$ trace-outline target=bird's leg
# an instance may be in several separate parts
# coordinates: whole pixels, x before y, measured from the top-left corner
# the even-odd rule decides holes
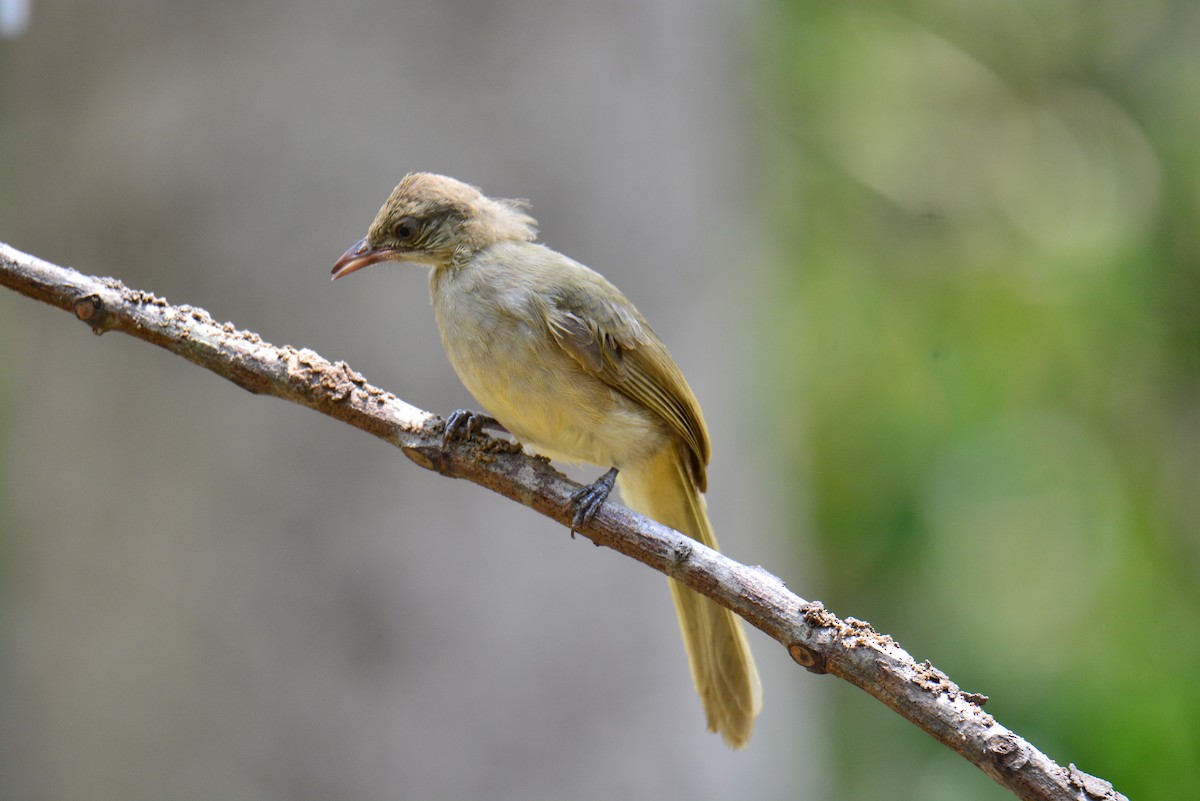
[[[575,512],[572,519],[572,537],[576,529],[586,524],[593,518],[610,494],[613,488],[618,472],[617,468],[613,467],[597,480],[572,494],[569,503],[575,506]]]
[[[473,436],[486,428],[507,432],[507,429],[491,416],[463,409],[458,409],[451,413],[445,421],[442,443],[442,450],[445,451],[448,447],[451,439],[462,434],[466,440],[470,440]]]

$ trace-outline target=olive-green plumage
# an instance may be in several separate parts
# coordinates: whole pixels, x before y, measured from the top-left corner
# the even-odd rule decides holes
[[[536,225],[521,202],[489,199],[473,187],[444,176],[416,172],[405,177],[384,204],[363,240],[347,251],[334,268],[335,279],[383,260],[412,261],[433,267],[430,284],[433,304],[447,356],[460,378],[483,407],[525,445],[551,458],[617,468],[621,494],[629,506],[712,547],[718,547],[703,504],[710,445],[699,404],[666,348],[631,302],[600,274],[535,242]],[[746,745],[761,704],[759,679],[738,617],[711,601],[670,580],[694,681],[705,707],[710,731],[718,731],[734,748]]]

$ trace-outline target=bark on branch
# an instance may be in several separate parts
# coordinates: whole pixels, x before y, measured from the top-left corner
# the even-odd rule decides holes
[[[392,443],[418,465],[451,477],[468,479],[570,527],[569,498],[580,486],[562,476],[544,459],[524,454],[518,445],[482,435],[442,447],[443,420],[371,385],[344,362],[331,363],[311,350],[271,345],[257,335],[214,320],[204,309],[172,305],[148,292],[130,289],[115,279],[90,276],[43,261],[0,243],[0,284],[29,297],[69,311],[99,334],[117,330],[161,347],[210,370],[253,393],[279,397],[321,412]],[[1128,800],[1106,781],[1079,771],[1073,764],[1063,768],[982,709],[987,696],[964,691],[927,661],[918,663],[889,636],[854,618],[840,619],[817,602],[807,601],[788,590],[780,579],[760,567],[740,564],[666,527],[610,502],[579,533],[676,579],[725,606],[780,643],[797,663],[813,673],[830,673],[861,688],[965,758],[1021,799],[1044,801]]]

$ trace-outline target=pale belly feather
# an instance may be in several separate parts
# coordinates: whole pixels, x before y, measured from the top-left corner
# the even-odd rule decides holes
[[[554,460],[621,468],[641,461],[661,448],[666,438],[663,424],[654,414],[589,374],[554,341],[544,326],[533,320],[518,298],[496,296],[486,297],[461,285],[444,287],[433,299],[445,351],[460,380],[483,407],[525,445]]]

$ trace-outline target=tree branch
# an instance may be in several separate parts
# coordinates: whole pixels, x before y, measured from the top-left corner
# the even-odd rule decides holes
[[[215,322],[204,309],[171,305],[149,293],[128,288],[115,279],[93,277],[43,261],[0,243],[0,284],[29,297],[69,311],[99,334],[117,330],[161,347],[210,370],[253,393],[281,397],[347,423],[395,445],[420,467],[477,483],[570,527],[570,495],[580,487],[557,472],[545,459],[524,454],[518,445],[482,435],[442,447],[443,420],[371,385],[344,362],[331,363],[311,350],[267,344],[257,334]],[[858,686],[981,769],[1021,799],[1048,801],[1096,799],[1127,801],[1109,782],[1079,771],[1073,764],[1064,768],[982,710],[987,697],[963,691],[929,662],[918,663],[889,636],[854,618],[840,619],[817,602],[808,602],[788,590],[780,579],[759,567],[744,566],[679,533],[616,504],[605,504],[591,522],[579,528],[579,533],[678,580],[735,612],[784,646],[793,659],[811,672],[832,674]]]

